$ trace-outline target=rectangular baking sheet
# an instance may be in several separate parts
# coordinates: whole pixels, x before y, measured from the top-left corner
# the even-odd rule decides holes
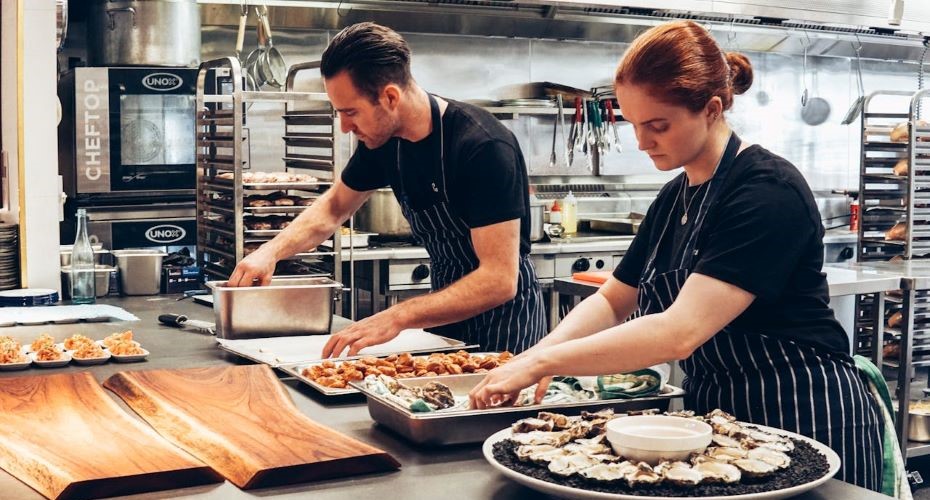
[[[361,393],[358,389],[353,387],[345,388],[333,388],[322,385],[302,374],[303,370],[312,366],[322,365],[324,360],[314,361],[314,362],[283,365],[279,366],[278,369],[292,376],[321,393],[327,396],[337,396]],[[501,353],[478,352],[472,352],[468,354],[475,356],[485,356],[491,354],[499,354]],[[415,380],[423,377],[414,377],[412,378],[400,379],[404,381]],[[425,356],[430,353],[421,353],[416,356]],[[376,356],[381,359],[389,355]],[[433,352],[449,352],[447,351],[430,351]]]
[[[220,348],[244,358],[276,368],[286,364],[305,363],[322,360],[322,350],[331,335],[306,335],[233,340],[216,338]],[[433,334],[421,329],[408,329],[402,331],[395,339],[383,344],[362,349],[359,355],[387,355],[406,352],[417,353],[445,351],[463,349],[467,345],[462,341]],[[355,359],[361,356],[340,358],[338,360]]]
[[[369,413],[374,421],[415,443],[428,446],[437,446],[481,442],[494,433],[508,427],[519,419],[536,416],[539,411],[550,411],[577,416],[582,410],[593,411],[610,408],[619,413],[653,408],[667,412],[672,398],[682,397],[685,393],[681,388],[666,384],[660,394],[640,398],[628,399],[593,400],[574,403],[543,404],[518,407],[500,407],[481,410],[458,410],[416,413],[376,394],[365,387],[364,383],[352,382],[351,385],[366,395]],[[455,396],[466,394],[485,377],[483,373],[482,374],[454,375],[402,380],[405,385],[421,386],[431,382],[439,382],[449,386]]]

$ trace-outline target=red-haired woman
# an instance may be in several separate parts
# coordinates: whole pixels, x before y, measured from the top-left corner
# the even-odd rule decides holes
[[[828,287],[822,270],[824,229],[809,186],[794,165],[760,146],[743,143],[731,130],[722,114],[732,106],[734,94],[743,94],[752,83],[752,65],[743,54],[723,52],[705,29],[692,21],[679,21],[651,28],[632,43],[616,71],[615,90],[624,118],[632,124],[640,147],[662,172],[683,167],[684,172],[665,185],[650,208],[631,247],[606,284],[575,308],[549,336],[504,366],[494,370],[471,394],[473,406],[482,407],[514,401],[517,392],[551,375],[594,375],[629,371],[678,359],[685,375],[686,408],[702,413],[719,407],[741,420],[797,432],[829,445],[842,457],[840,479],[877,491],[881,487],[883,428],[876,405],[848,353],[848,339],[828,305]],[[637,308],[641,316],[623,323]]]

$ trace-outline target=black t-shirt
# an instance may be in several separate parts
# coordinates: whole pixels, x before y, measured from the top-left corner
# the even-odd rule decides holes
[[[462,218],[469,227],[476,228],[520,218],[520,251],[524,256],[530,252],[528,179],[526,165],[516,137],[488,112],[472,105],[446,99],[448,105],[442,117],[442,124],[445,173],[445,188],[452,213]],[[396,193],[406,193],[413,209],[426,209],[441,200],[443,193],[443,177],[439,169],[439,126],[434,126],[430,136],[416,143],[394,137],[382,146],[373,150],[360,143],[342,174],[343,183],[357,191],[367,191],[391,185]],[[401,179],[398,167],[398,147],[403,174]]]
[[[730,283],[755,295],[757,299],[730,325],[739,330],[788,339],[834,353],[848,352],[848,338],[829,307],[829,292],[825,275],[822,271],[824,230],[811,190],[798,170],[788,161],[757,145],[751,145],[737,156],[698,237],[692,271]],[[614,272],[614,276],[623,283],[637,287],[645,264],[659,240],[667,220],[668,226],[656,257],[657,273],[679,268],[686,234],[696,218],[701,199],[707,189],[705,184],[688,188],[683,197],[682,188],[687,179],[683,173],[664,186],[649,210],[630,248]],[[686,199],[689,205],[689,220],[684,226],[680,223]]]

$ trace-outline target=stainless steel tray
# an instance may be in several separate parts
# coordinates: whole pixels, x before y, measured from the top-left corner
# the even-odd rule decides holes
[[[322,365],[324,360],[314,361],[315,362],[290,364],[278,366],[278,369],[292,376],[323,394],[327,396],[337,396],[361,393],[357,388],[333,388],[324,386],[309,378],[305,377],[302,373],[304,369],[313,366]],[[477,347],[473,345],[460,348],[451,346],[447,349],[431,349],[418,352],[408,351],[404,351],[419,357],[438,352],[448,352]],[[339,363],[349,360],[361,359],[362,355],[350,358],[333,359],[331,361]],[[468,354],[484,356],[491,354],[499,354],[501,353],[478,352],[471,352]],[[428,377],[412,377],[414,378],[399,379],[403,381],[417,380]],[[385,358],[391,354],[375,356],[378,358]]]
[[[603,231],[620,234],[637,234],[640,226],[644,217],[642,214],[634,213],[630,213],[628,218],[598,218],[590,219],[590,226],[593,231]]]
[[[351,385],[367,396],[367,402],[370,416],[376,422],[417,444],[435,446],[480,442],[519,419],[535,416],[540,411],[554,411],[568,415],[578,415],[582,410],[595,411],[608,408],[621,412],[654,408],[667,412],[672,398],[682,397],[685,393],[681,388],[665,384],[661,394],[642,398],[628,399],[594,400],[581,402],[494,408],[480,410],[462,410],[415,413],[368,390],[362,382],[352,382]],[[421,386],[433,381],[447,384],[455,395],[465,395],[484,378],[485,374],[469,374],[410,379],[404,379],[402,383],[412,386]]]

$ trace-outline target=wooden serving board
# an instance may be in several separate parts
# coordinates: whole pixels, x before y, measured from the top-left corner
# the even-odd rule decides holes
[[[222,481],[221,477],[204,464],[166,441],[153,430],[121,408],[113,398],[105,392],[91,375],[85,372],[39,376],[29,376],[3,379],[0,390],[0,466],[48,498],[92,498],[184,487]]]
[[[301,482],[381,471],[396,470],[401,465],[387,453],[314,422],[300,412],[270,368],[264,365],[125,372],[110,377],[103,385],[117,394],[164,437],[208,464],[234,484],[244,489]]]

